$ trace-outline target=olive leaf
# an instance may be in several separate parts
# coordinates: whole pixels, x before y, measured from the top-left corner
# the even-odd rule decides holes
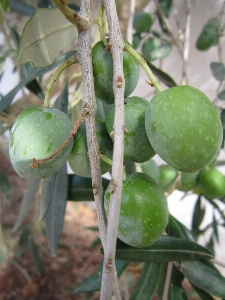
[[[22,64],[29,61],[36,67],[45,67],[51,64],[54,60],[57,53],[65,48],[72,42],[77,38],[77,32],[76,27],[67,20],[59,9],[48,9],[44,8],[36,11],[36,13],[29,19],[24,27],[19,46],[17,56],[17,63]]]
[[[161,263],[157,262],[152,262],[150,263],[145,263],[141,273],[140,277],[134,290],[130,298],[130,300],[136,300],[140,299],[144,300],[148,300],[152,299],[153,296],[158,283],[160,272]]]

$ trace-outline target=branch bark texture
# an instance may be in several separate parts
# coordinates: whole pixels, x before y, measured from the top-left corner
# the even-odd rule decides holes
[[[115,270],[115,254],[120,208],[123,183],[123,165],[124,143],[124,84],[125,86],[123,67],[123,50],[124,44],[119,24],[116,8],[115,0],[103,0],[106,13],[109,30],[110,41],[113,47],[111,47],[113,60],[113,89],[115,97],[115,108],[114,131],[114,139],[113,160],[111,182],[111,191],[106,240],[106,246],[104,252],[103,274],[101,288],[101,300],[108,300],[112,299],[112,295]],[[113,295],[119,298],[119,295]]]

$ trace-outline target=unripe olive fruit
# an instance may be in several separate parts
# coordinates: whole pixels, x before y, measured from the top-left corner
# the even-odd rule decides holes
[[[185,192],[187,192],[193,190],[197,185],[197,181],[199,173],[200,172],[196,172],[192,173],[181,173],[180,187],[179,185],[178,190]]]
[[[92,58],[93,70],[94,82],[95,96],[109,104],[114,104],[113,79],[113,65],[112,54],[106,50],[104,45],[102,41],[97,42],[92,49]],[[123,65],[125,84],[124,97],[128,97],[135,89],[138,82],[140,69],[139,65],[131,55],[125,51],[123,53]]]
[[[211,199],[224,197],[225,193],[225,179],[222,173],[218,170],[214,168],[208,169],[210,168],[208,168],[201,171],[199,177],[199,187],[202,193],[207,197]]]
[[[49,161],[40,164],[36,169],[31,167],[30,164],[34,158],[37,160],[46,158],[55,152],[63,143],[67,139],[72,128],[71,121],[65,113],[57,109],[51,107],[47,108],[39,107],[29,107],[20,113],[20,114],[15,121],[10,134],[9,151],[10,159],[14,169],[19,175],[21,177],[25,179],[31,179],[47,177],[52,175],[58,171],[65,163],[71,151],[73,143],[73,139],[67,144],[65,148]]]
[[[140,248],[149,246],[160,237],[166,227],[168,220],[168,210],[167,201],[163,193],[159,187],[148,175],[141,173],[133,173],[124,181],[122,194],[118,232],[118,238],[125,243],[131,246]],[[105,193],[104,202],[104,206],[107,218],[108,216],[110,201],[110,184]]]
[[[74,142],[72,150],[70,155],[68,159],[69,164],[73,172],[78,175],[84,177],[91,177],[90,160],[89,162],[86,132],[85,122],[82,122],[74,138]],[[105,126],[105,122],[104,122],[96,118],[96,133],[100,152],[107,157],[111,159],[112,157],[113,145]],[[111,165],[101,160],[101,174],[107,173],[111,169]]]
[[[141,163],[140,164],[140,165],[142,172],[146,174],[152,178],[157,184],[159,183],[160,175],[160,171],[159,167],[153,159],[149,159],[151,160]]]
[[[146,111],[145,124],[147,135],[152,146],[156,152],[166,163],[179,171],[189,173],[199,171],[205,167],[217,156],[221,146],[223,134],[222,125],[217,110],[205,94],[193,87],[189,86],[177,86],[158,93],[153,98],[150,102]]]
[[[142,98],[134,96],[135,97],[131,97],[124,99],[126,100],[125,109],[125,127],[126,129],[124,135],[124,157],[132,161],[137,162],[144,162],[148,160],[154,156],[155,152],[149,142],[145,129],[145,112],[148,105],[148,101]],[[106,117],[106,125],[108,132],[113,140],[113,126],[114,122],[115,108],[113,107],[108,113]]]
[[[171,167],[167,165],[161,165],[160,168],[159,185],[162,190],[168,192],[172,187],[177,177],[178,173],[178,171]]]

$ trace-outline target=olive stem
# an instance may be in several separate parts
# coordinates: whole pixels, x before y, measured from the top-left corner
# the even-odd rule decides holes
[[[45,95],[44,104],[43,106],[46,108],[50,107],[49,106],[49,102],[51,93],[54,86],[59,76],[65,69],[78,62],[78,59],[74,56],[72,56],[60,65],[56,70],[52,76],[47,86]]]
[[[53,0],[51,1],[55,4],[58,9],[62,11],[64,15],[70,22],[76,26],[79,32],[87,30],[88,26],[88,21],[85,19],[80,17],[80,15],[75,11],[69,8],[67,4],[67,0]]]
[[[144,59],[141,55],[128,44],[126,43],[124,43],[124,50],[130,54],[139,64],[144,70],[149,79],[150,79],[151,83],[150,85],[156,88],[158,92],[163,91],[163,89],[162,87],[157,80],[153,73]]]
[[[62,151],[70,141],[76,133],[81,123],[84,119],[85,117],[89,112],[87,108],[84,108],[83,111],[72,129],[68,137],[64,142],[54,153],[47,157],[42,159],[37,160],[34,158],[33,157],[31,164],[30,162],[30,167],[34,169],[37,169],[39,165],[40,164],[44,163],[54,158],[58,153]]]
[[[103,18],[104,10],[104,6],[102,5],[101,4],[98,16],[98,23],[100,35],[102,40],[105,47],[109,44],[108,43],[105,37],[104,30],[104,23]]]

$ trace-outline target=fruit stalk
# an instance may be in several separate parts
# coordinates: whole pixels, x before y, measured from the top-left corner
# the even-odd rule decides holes
[[[151,86],[155,87],[156,88],[158,92],[163,91],[163,89],[157,80],[153,73],[150,69],[146,62],[141,55],[137,53],[137,51],[132,48],[129,44],[125,43],[124,44],[124,50],[133,56],[137,61],[142,68],[143,68],[151,82]]]
[[[88,110],[85,106],[83,110],[83,111],[78,119],[76,123],[72,129],[68,137],[62,145],[51,155],[45,158],[37,160],[34,158],[33,158],[31,163],[30,164],[31,168],[36,169],[38,168],[39,164],[46,162],[54,158],[59,152],[63,150],[70,141],[72,138],[76,133],[81,123],[84,119],[85,117],[88,113]]]
[[[46,92],[45,94],[44,107],[47,108],[49,107],[49,101],[52,90],[59,76],[62,72],[63,71],[67,68],[73,64],[77,63],[78,61],[78,59],[74,56],[71,57],[60,65],[54,73],[51,78],[47,86]]]
[[[115,108],[114,131],[114,138],[113,161],[111,179],[111,189],[110,204],[107,229],[106,242],[106,246],[104,250],[104,256],[103,273],[101,287],[101,293],[100,300],[112,299],[112,294],[115,270],[115,253],[117,237],[119,217],[123,183],[123,164],[124,142],[124,83],[123,60],[123,50],[124,44],[118,20],[115,2],[116,1],[104,0],[103,4],[105,8],[109,31],[113,62],[113,90],[115,97]],[[114,295],[117,299],[121,299],[119,291]]]

